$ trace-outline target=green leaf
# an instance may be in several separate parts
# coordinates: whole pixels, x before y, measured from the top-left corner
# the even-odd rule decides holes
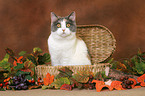
[[[36,47],[34,48],[33,49],[34,54],[36,52],[42,53],[43,52],[39,47]]]
[[[26,75],[25,77],[26,81],[28,78],[28,80],[32,80],[32,77],[30,75]]]
[[[55,79],[55,80],[51,85],[55,87],[57,89],[58,89],[64,84],[70,84],[70,82],[68,78],[64,77],[57,79]]]
[[[42,90],[48,89],[52,89],[53,87],[54,86],[49,86],[51,85],[47,86],[43,85],[42,88]]]
[[[16,56],[15,55],[13,51],[14,50],[9,49],[11,48],[6,48],[5,50],[7,54],[8,54],[12,57]]]
[[[50,55],[47,53],[43,54],[45,55],[38,55],[38,61],[39,65],[40,65],[50,62]]]
[[[59,69],[59,71],[68,75],[68,76],[72,76],[73,72],[73,71],[66,67],[62,67],[64,68]]]
[[[0,61],[0,67],[1,67],[6,70],[10,72],[11,72],[11,65],[8,61],[9,59],[9,55],[7,53],[4,58],[2,58],[4,59]]]
[[[112,63],[114,59],[115,58],[111,58],[108,62],[107,60],[107,63]]]
[[[46,52],[43,56],[44,59],[45,57],[45,61],[43,61],[47,63],[50,62],[50,55],[47,53]]]
[[[4,58],[2,58],[4,59],[0,61],[0,66],[1,66],[8,62],[9,58],[9,55],[7,53]]]
[[[58,78],[64,77],[68,77],[68,78],[72,76],[73,72],[68,68],[66,67],[61,68],[59,69],[59,73],[56,77],[55,75],[56,80]]]
[[[30,72],[26,72],[19,70],[18,70],[16,74],[16,76],[20,76],[18,75],[23,74],[29,75],[32,73]]]
[[[31,55],[27,55],[27,58],[35,64],[37,63],[37,62],[35,57]]]
[[[73,77],[77,82],[83,83],[87,83],[89,79],[88,75],[84,74],[81,74],[77,73],[79,74],[74,74]]]
[[[17,66],[14,66],[14,69],[17,70],[24,68],[24,63],[21,64],[17,63]]]
[[[26,53],[26,51],[21,51],[19,54],[19,56],[24,56]]]

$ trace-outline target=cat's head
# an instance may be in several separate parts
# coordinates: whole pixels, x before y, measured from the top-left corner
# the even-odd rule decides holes
[[[51,34],[55,35],[56,38],[72,38],[74,35],[75,37],[76,29],[75,14],[75,12],[72,12],[69,16],[63,17],[62,17],[55,15],[52,11],[51,13]]]

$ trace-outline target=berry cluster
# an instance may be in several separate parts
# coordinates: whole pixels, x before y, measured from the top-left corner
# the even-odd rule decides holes
[[[19,76],[14,76],[12,79],[10,86],[10,88],[14,88],[16,90],[27,90],[29,85],[34,85],[35,83],[36,82],[31,80],[31,82],[29,82],[29,81],[25,79],[25,74],[23,74]]]
[[[130,78],[128,76],[124,76],[120,78],[120,81],[122,81],[122,87],[125,89],[131,89],[133,87],[131,85],[135,83],[131,80],[127,80]]]

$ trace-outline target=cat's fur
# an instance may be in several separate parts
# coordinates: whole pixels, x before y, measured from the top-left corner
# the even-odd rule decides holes
[[[89,58],[88,51],[86,45],[82,39],[78,38],[77,39],[76,32],[76,27],[75,16],[75,12],[72,12],[69,16],[63,17],[56,16],[52,11],[51,16],[51,33],[48,39],[48,43],[49,51],[51,56],[51,60],[52,66],[56,66],[59,65],[63,66],[74,65],[91,65],[91,62]]]

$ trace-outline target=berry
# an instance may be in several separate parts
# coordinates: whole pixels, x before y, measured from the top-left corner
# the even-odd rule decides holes
[[[125,76],[124,79],[127,80],[130,78],[127,76]]]
[[[127,85],[123,83],[122,82],[122,87],[125,88],[127,87]]]
[[[121,76],[120,81],[123,81],[124,79],[124,77],[122,77]]]
[[[131,83],[130,79],[129,81],[128,79],[126,82],[127,85],[130,85]]]
[[[129,84],[127,87],[127,89],[131,89],[132,88]]]
[[[131,80],[130,84],[131,82],[131,85],[135,83]]]
[[[1,87],[4,85],[1,83],[0,86]]]
[[[90,74],[89,79],[93,79],[93,75],[91,75]]]
[[[24,90],[28,89],[28,85],[27,87],[26,85],[21,88]]]

